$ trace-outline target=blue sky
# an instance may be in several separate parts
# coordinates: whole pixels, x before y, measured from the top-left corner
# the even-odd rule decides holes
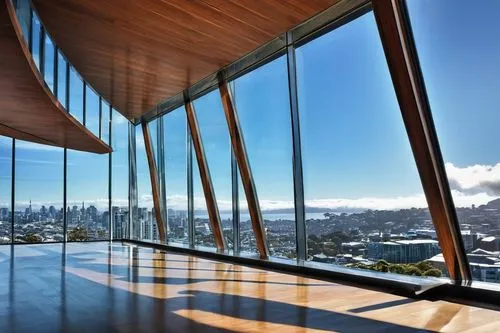
[[[372,12],[297,49],[297,75],[306,203],[310,206],[325,207],[382,208],[425,207],[425,200],[397,102]],[[499,100],[500,82],[499,1],[483,0],[481,7],[470,1],[455,1],[409,0],[408,6],[420,60],[443,155],[457,205],[479,204],[500,196],[500,113]],[[237,79],[231,84],[249,158],[262,207],[266,209],[291,207],[293,198],[291,133],[286,58],[281,57]],[[231,192],[229,138],[218,91],[213,91],[194,102],[217,199],[221,210],[229,209]],[[17,163],[19,182],[16,199],[22,202],[30,199],[62,202],[62,150],[42,148],[24,143],[18,145]],[[164,117],[167,176],[167,194],[172,208],[186,209],[185,162],[186,123],[184,110],[180,108]],[[71,183],[67,193],[75,200],[99,200],[107,198],[106,158],[82,153],[68,154]],[[113,193],[117,199],[126,200],[126,122],[120,119],[113,130],[115,143],[121,145],[114,170],[117,179]],[[151,205],[149,178],[140,127],[137,131],[139,197],[143,205]],[[11,191],[6,191],[4,173],[8,164],[7,147],[3,139],[0,143],[1,188],[0,201],[5,201]],[[96,98],[88,94],[88,122],[95,129]],[[195,206],[203,208],[203,197],[195,164]],[[80,104],[76,97],[72,102]]]

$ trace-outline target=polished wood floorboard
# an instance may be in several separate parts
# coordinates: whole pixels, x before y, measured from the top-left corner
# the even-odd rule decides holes
[[[204,332],[421,332],[500,332],[500,312],[442,301],[415,300],[381,292],[296,276],[165,252],[147,248],[104,242],[92,243],[0,246],[0,332]]]

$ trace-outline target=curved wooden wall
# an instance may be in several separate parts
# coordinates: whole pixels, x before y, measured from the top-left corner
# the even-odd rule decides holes
[[[14,8],[10,0],[0,0],[0,134],[18,139],[72,149],[98,153],[111,153],[111,148],[93,134],[69,114],[50,91],[46,85],[32,58],[24,39]]]
[[[174,95],[288,30],[334,4],[339,0],[198,0],[194,1],[184,0],[138,0],[134,1],[112,0],[33,0],[34,6],[48,32],[85,80],[102,96],[109,101],[128,119],[137,118],[161,101]]]

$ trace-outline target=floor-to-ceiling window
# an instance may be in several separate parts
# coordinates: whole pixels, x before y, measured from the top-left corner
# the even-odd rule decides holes
[[[16,140],[15,165],[15,196],[14,219],[14,241],[23,243],[60,241],[64,240],[63,229],[63,173],[64,161],[62,148]]]
[[[167,235],[169,243],[188,243],[188,232],[187,183],[187,122],[184,107],[180,107],[163,116],[164,138],[164,157],[165,173],[166,195],[167,221]]]
[[[111,210],[112,222],[113,238],[120,239],[128,237],[129,214],[128,197],[129,176],[128,145],[128,141],[129,121],[117,111],[113,109],[112,114],[112,146],[113,150],[112,157],[112,196],[112,206]]]
[[[229,249],[233,247],[232,222],[232,189],[231,166],[231,146],[227,123],[218,90],[215,90],[197,99],[193,103],[208,165],[218,207],[221,222],[224,236]]]
[[[422,262],[440,253],[437,237],[431,220],[397,101],[373,14],[370,12],[296,49],[297,76],[303,169],[304,178],[308,260],[326,263],[415,275],[439,275],[430,263],[422,263],[417,267],[397,265]]]
[[[293,181],[292,174],[292,141],[288,83],[287,64],[285,57],[281,57],[256,69],[237,79],[231,84],[233,96],[251,169],[258,194],[260,206],[264,220],[270,252],[273,256],[292,258],[296,257],[296,242]],[[241,205],[242,212],[241,217],[242,230],[247,230],[250,225],[250,220],[245,205]],[[253,242],[242,237],[240,241],[244,244]],[[244,192],[239,196],[244,199]],[[245,232],[242,236],[251,235]]]
[[[67,234],[67,241],[106,240],[109,236],[108,182],[109,172],[108,174],[109,154],[98,154],[83,152],[68,149],[67,156]]]
[[[463,242],[474,279],[482,281],[500,283],[500,110],[499,106],[500,78],[500,22],[497,15],[500,10],[500,2],[493,0],[477,2],[444,0],[440,1],[418,0],[408,0],[407,4],[414,37],[428,95],[432,113],[461,230]]]
[[[11,240],[11,233],[12,211],[11,207],[12,173],[12,149],[13,139],[4,136],[0,136],[0,244],[5,243],[9,243]]]

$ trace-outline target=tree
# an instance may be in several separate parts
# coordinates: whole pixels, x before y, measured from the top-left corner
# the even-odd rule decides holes
[[[367,269],[380,272],[389,272],[398,274],[418,276],[442,277],[442,271],[432,265],[432,263],[425,261],[413,264],[391,264],[384,260],[379,260],[377,263],[369,265],[361,263],[349,264],[345,266],[351,268]]]
[[[31,243],[38,243],[43,241],[41,236],[38,235],[33,233],[29,233],[27,234],[16,237],[20,242]]]
[[[87,241],[89,237],[88,238],[88,234],[87,230],[82,227],[77,227],[68,232],[68,241]]]
[[[440,270],[435,268],[433,268],[424,272],[423,275],[424,276],[441,277],[442,274]]]

